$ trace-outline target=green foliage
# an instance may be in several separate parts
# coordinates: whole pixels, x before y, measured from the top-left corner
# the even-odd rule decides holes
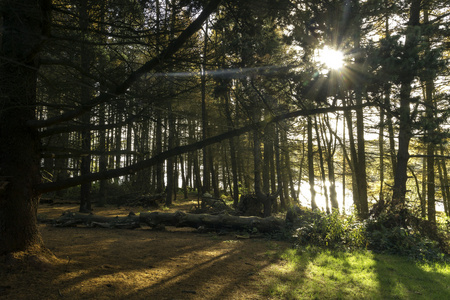
[[[435,232],[433,228],[426,226],[427,222],[421,221],[408,213],[410,220],[415,220],[416,223],[410,221],[410,225],[404,224],[398,221],[403,218],[398,215],[390,213],[384,213],[375,218],[370,219],[363,222],[358,221],[354,216],[342,216],[335,212],[328,214],[318,211],[308,212],[301,217],[300,227],[296,230],[297,245],[311,245],[341,250],[347,250],[368,249],[380,253],[392,254],[406,256],[415,260],[434,261],[449,261],[449,257],[444,254],[444,249],[441,235]]]
[[[435,229],[430,229],[425,233],[424,226],[420,226],[416,223],[412,222],[405,223],[398,222],[398,215],[390,213],[382,213],[376,218],[370,219],[365,223],[367,240],[369,248],[377,252],[382,253],[395,254],[409,257],[416,260],[437,261],[449,260],[442,251],[442,246],[436,238],[436,233],[431,232]],[[411,219],[414,217],[409,215]]]
[[[320,211],[315,211],[308,214],[302,221],[302,226],[297,231],[298,240],[300,244],[309,244],[333,248],[346,249],[363,248],[366,243],[364,232],[364,227],[352,216],[349,217],[341,216],[336,211],[331,214],[327,214]]]

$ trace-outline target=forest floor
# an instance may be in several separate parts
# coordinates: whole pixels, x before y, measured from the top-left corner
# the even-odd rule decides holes
[[[214,233],[199,233],[196,229],[167,227],[161,232],[148,227],[133,230],[77,227],[61,228],[40,224],[40,230],[46,246],[59,260],[55,264],[12,271],[0,270],[0,299],[180,299],[270,299],[266,291],[274,274],[271,269],[283,263],[278,254],[291,246],[290,243],[261,238],[250,238],[232,232],[221,235]],[[38,215],[48,218],[58,218],[64,211],[78,212],[78,204],[63,202],[51,204],[40,204]],[[104,208],[94,208],[94,214],[106,216],[127,216],[131,210],[136,213],[149,210],[141,207],[126,207],[108,206]],[[176,204],[169,210],[165,209],[160,211],[168,212],[178,210],[187,211],[197,203],[190,201]]]

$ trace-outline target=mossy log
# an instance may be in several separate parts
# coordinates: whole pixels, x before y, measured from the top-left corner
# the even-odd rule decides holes
[[[156,212],[142,213],[138,216],[133,213],[125,217],[108,217],[89,214],[90,215],[69,212],[65,213],[60,217],[51,221],[52,225],[58,227],[71,227],[81,225],[92,227],[117,228],[125,228],[129,229],[138,228],[142,225],[146,225],[151,227],[166,226],[184,227],[201,228],[199,227],[218,229],[245,230],[263,232],[272,232],[281,230],[285,225],[285,221],[274,217],[263,218],[251,216],[233,216],[226,214],[213,215],[207,214],[192,214],[178,211],[173,213]]]

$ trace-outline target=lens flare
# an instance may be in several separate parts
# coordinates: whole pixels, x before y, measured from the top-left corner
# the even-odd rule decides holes
[[[339,69],[343,67],[344,65],[344,54],[340,51],[327,47],[324,48],[318,51],[318,56],[317,54],[318,61],[326,66],[327,68],[332,69]]]

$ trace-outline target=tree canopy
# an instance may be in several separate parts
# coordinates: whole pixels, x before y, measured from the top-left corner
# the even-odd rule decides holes
[[[42,244],[36,225],[36,207],[43,192],[55,195],[68,188],[79,189],[81,212],[90,212],[92,202],[103,206],[117,189],[136,191],[143,194],[165,194],[165,205],[170,205],[179,191],[230,195],[237,207],[240,195],[254,193],[264,206],[263,216],[294,205],[344,212],[350,201],[356,213],[363,220],[380,212],[409,210],[435,223],[437,211],[450,216],[448,172],[449,92],[448,88],[449,20],[448,1],[423,0],[323,1],[284,0],[270,1],[195,1],[173,0],[161,1],[22,0],[1,2],[0,9],[2,23],[0,60],[0,254]],[[326,64],[343,58],[342,65]]]

